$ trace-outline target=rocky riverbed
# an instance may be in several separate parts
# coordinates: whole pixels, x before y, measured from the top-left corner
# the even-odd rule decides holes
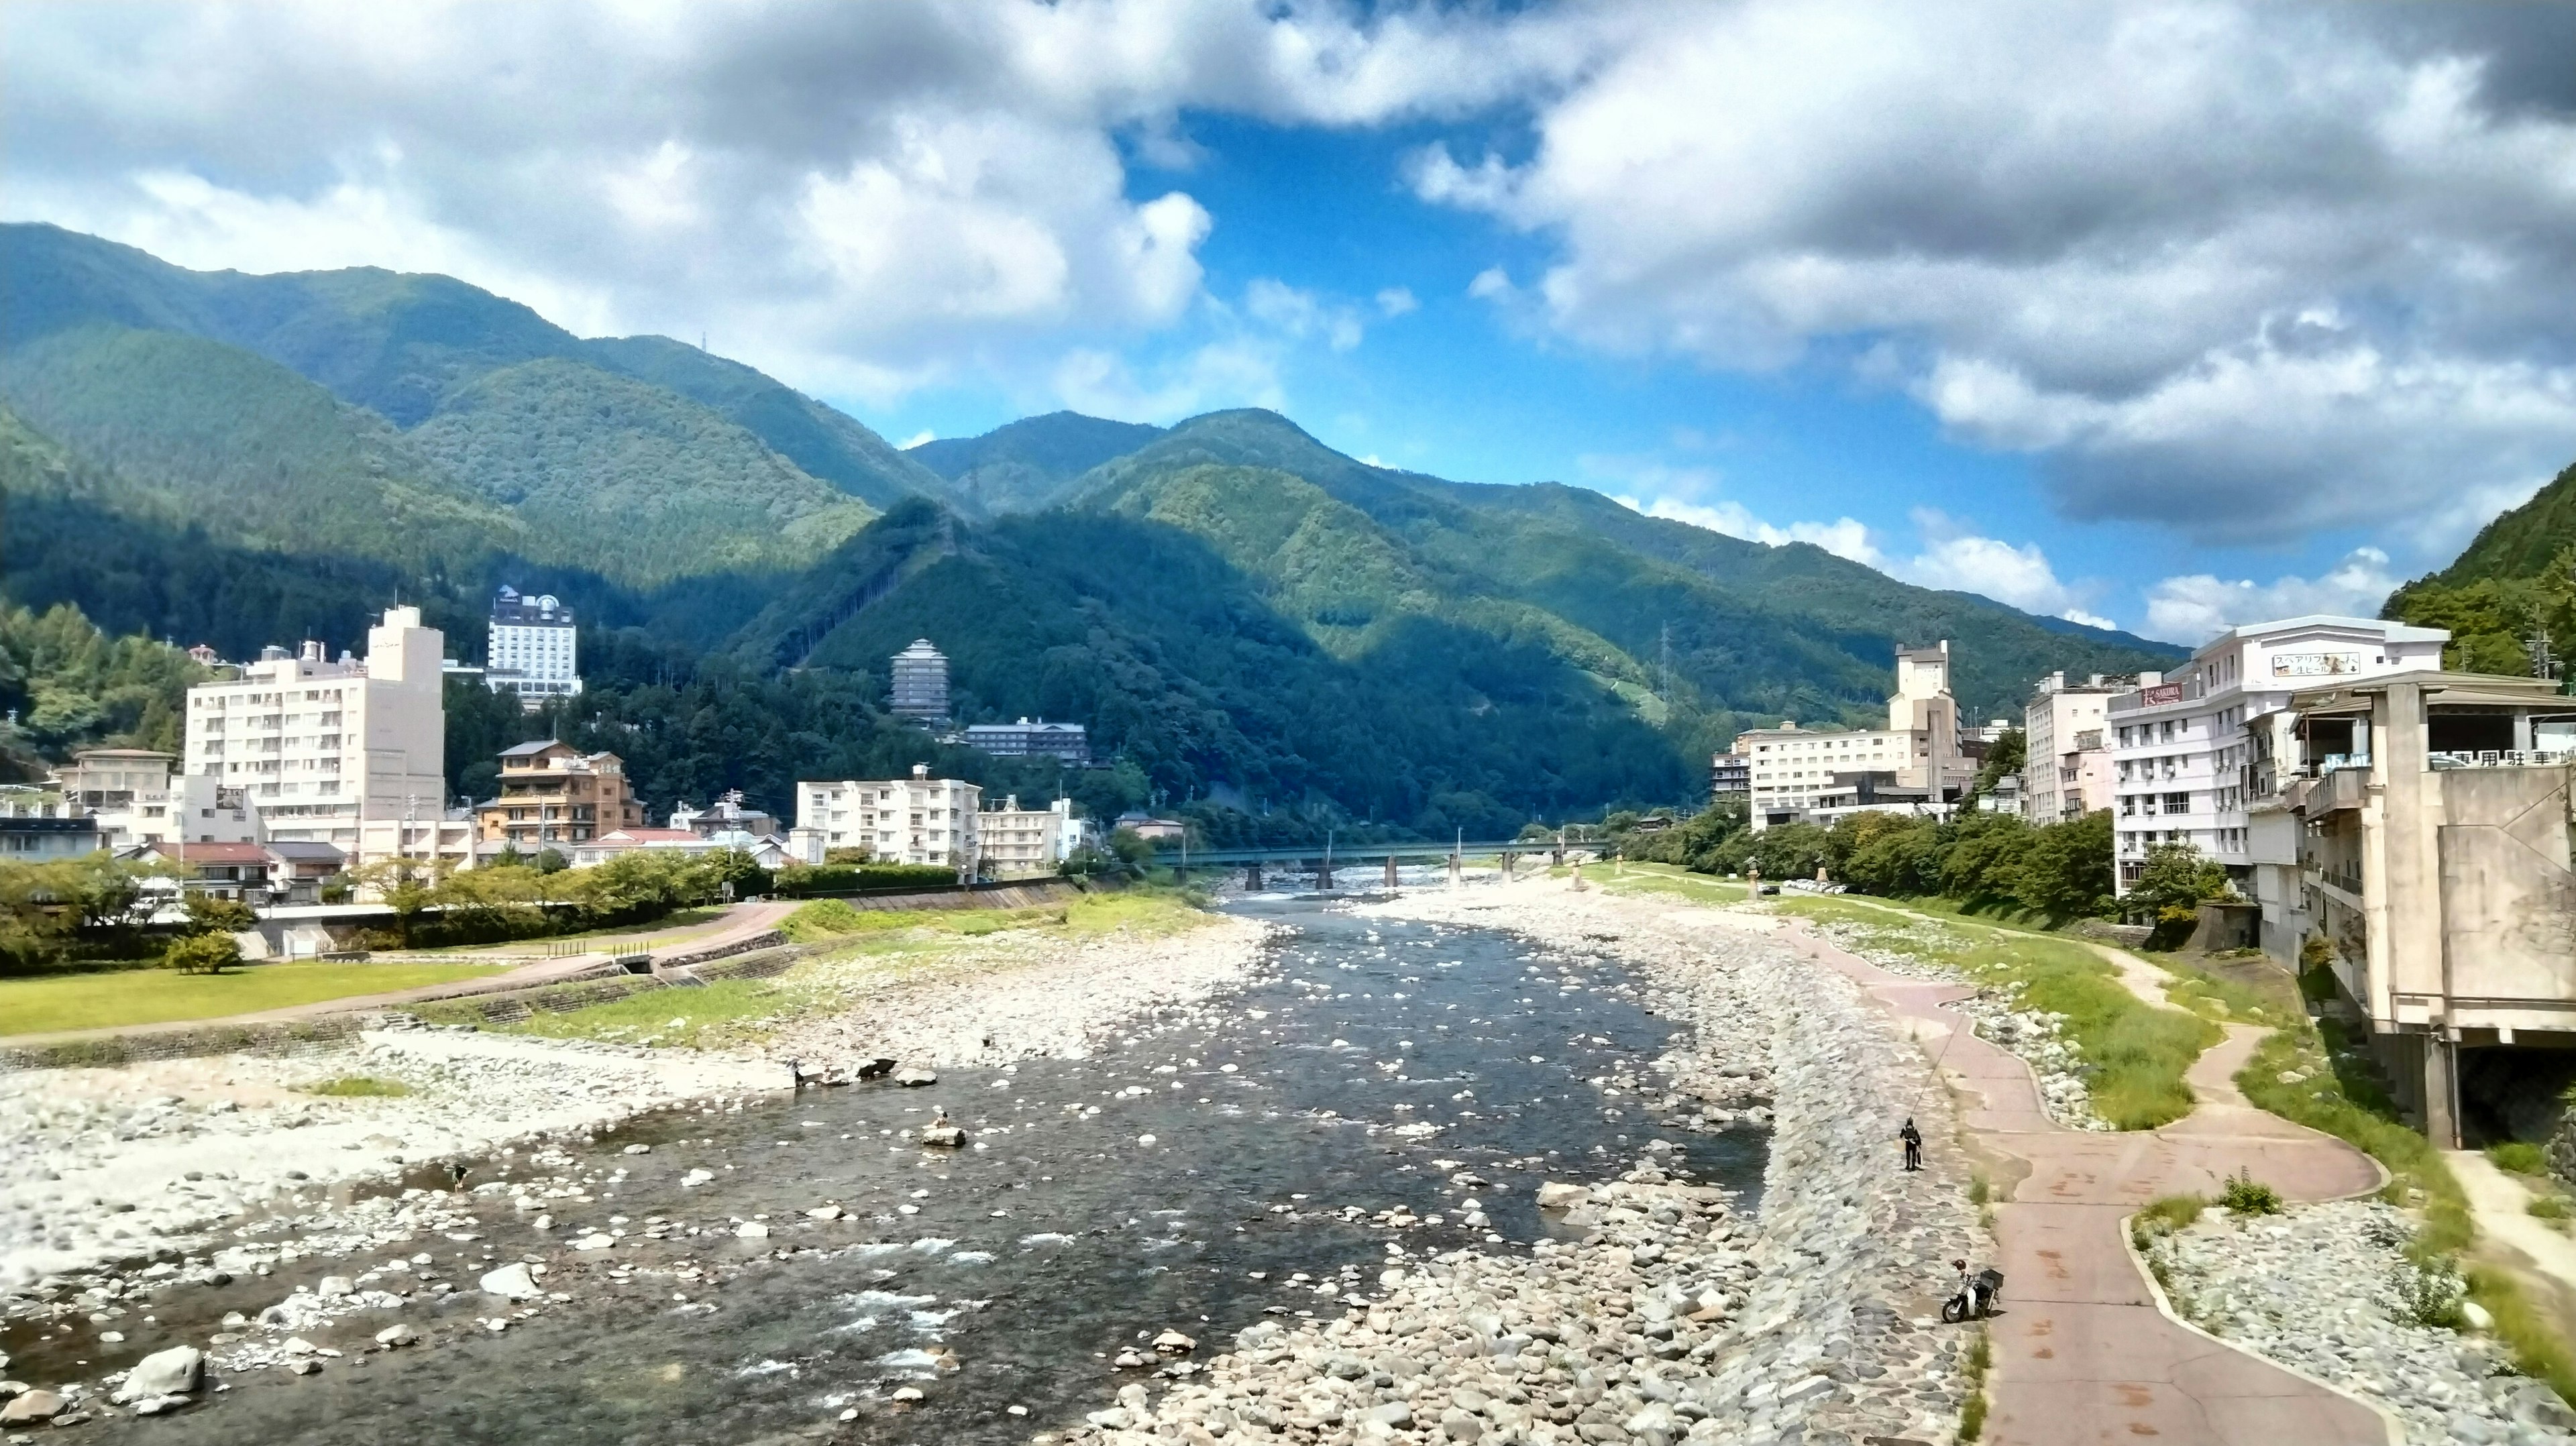
[[[2410,1446],[2493,1443],[2527,1446],[2576,1440],[2576,1418],[2545,1383],[2513,1373],[2507,1351],[2489,1337],[2420,1321],[2414,1306],[2456,1300],[2456,1279],[2424,1277],[2404,1253],[2413,1229],[2401,1212],[2375,1200],[2295,1206],[2276,1216],[2237,1216],[2213,1207],[2182,1230],[2148,1235],[2144,1250],[2176,1311],[2211,1333],[2382,1406],[2401,1419]]]

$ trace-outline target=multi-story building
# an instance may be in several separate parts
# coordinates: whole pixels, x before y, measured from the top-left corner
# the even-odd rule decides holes
[[[2248,808],[2249,785],[2262,763],[2279,755],[2281,734],[2291,720],[2278,716],[2296,691],[2327,681],[2439,670],[2446,631],[2383,621],[2322,614],[2232,628],[2201,647],[2181,670],[2112,698],[2105,714],[2113,753],[2115,889],[2124,895],[2156,844],[2186,844],[2220,863],[2271,912],[2289,902],[2264,899],[2256,865],[2288,866],[2296,862],[2296,838],[2288,830],[2268,830],[2257,840]]]
[[[2117,678],[2095,673],[2082,682],[2070,683],[2062,671],[2041,679],[2026,707],[2024,725],[2026,755],[2023,782],[2024,811],[2032,823],[2060,822],[2112,807],[2114,767],[2107,735],[2107,710],[2112,699],[2122,693],[2163,682],[2157,671]]]
[[[1751,760],[1741,752],[1713,754],[1711,769],[1711,803],[1744,802],[1749,799],[1751,788]]]
[[[2278,746],[2255,779],[2298,847],[2294,878],[2300,907],[2282,944],[2293,960],[2314,936],[2341,991],[2365,1018],[2371,1045],[2437,1147],[2458,1148],[2464,1122],[2503,1118],[2528,1080],[2554,1108],[2555,1066],[2533,1069],[2513,1051],[2548,1050],[2547,1061],[2565,1058],[2576,1034],[2576,861],[2569,846],[2576,823],[2576,703],[2548,680],[2407,669],[2297,692],[2283,712]],[[2268,904],[2265,943],[2274,945]]]
[[[979,838],[980,786],[960,780],[931,778],[927,765],[914,765],[910,778],[886,780],[801,781],[797,787],[797,825],[791,832],[788,853],[809,863],[824,863],[832,850],[857,849],[873,860],[921,865],[972,866]]]
[[[550,847],[564,849],[618,830],[643,826],[643,809],[631,793],[621,758],[609,752],[586,754],[560,740],[522,743],[499,753],[498,796],[478,807],[477,836],[489,854],[505,847],[531,857]]]
[[[108,848],[122,852],[166,842],[260,842],[263,836],[258,813],[250,807],[242,788],[222,786],[215,777],[176,773],[179,755],[144,749],[91,749],[75,753],[73,763],[53,772],[67,803],[96,821]]]
[[[984,811],[977,820],[981,872],[998,878],[1051,873],[1082,844],[1082,826],[1073,815],[1071,801],[1059,799],[1045,809],[1022,809],[1016,796],[1006,796],[1000,808]]]
[[[578,695],[583,691],[578,665],[577,633],[573,612],[552,595],[526,596],[505,585],[496,594],[489,619],[484,679],[493,690],[514,693],[531,712],[548,699]]]
[[[255,907],[269,904],[271,859],[268,848],[257,843],[180,843],[154,844],[145,853],[179,869],[181,895],[195,894],[244,903]]]
[[[779,821],[764,811],[747,806],[740,790],[729,790],[704,809],[692,807],[684,802],[676,802],[666,821],[669,828],[686,830],[703,837],[732,833],[764,837],[780,832]]]
[[[268,902],[275,904],[308,905],[323,902],[322,891],[343,874],[347,864],[346,857],[332,845],[306,842],[284,842],[265,845]]]
[[[191,686],[185,723],[184,772],[240,791],[271,840],[326,842],[363,861],[398,857],[471,863],[472,824],[445,816],[442,634],[423,625],[417,607],[389,608],[369,634],[367,657],[328,660],[320,643],[307,641],[296,654],[270,646],[258,661],[238,665],[238,677]]]
[[[948,661],[926,638],[917,640],[890,659],[890,711],[897,716],[925,720],[945,719],[950,713]]]
[[[59,791],[49,787],[0,786],[0,863],[37,863],[84,857],[108,845],[96,820],[65,800]]]
[[[1017,757],[1056,757],[1069,767],[1082,767],[1090,761],[1085,725],[1050,722],[1023,717],[1010,724],[972,724],[965,729],[965,740],[970,747],[994,756]]]
[[[1731,751],[1748,759],[1750,818],[1755,830],[1795,821],[1828,821],[1845,813],[1875,809],[1941,814],[1954,804],[1974,778],[1975,766],[1963,750],[1956,702],[1948,688],[1949,650],[1946,640],[1931,648],[1898,648],[1896,659],[1897,690],[1888,699],[1888,726],[1882,730],[1803,730],[1794,721],[1738,735]]]

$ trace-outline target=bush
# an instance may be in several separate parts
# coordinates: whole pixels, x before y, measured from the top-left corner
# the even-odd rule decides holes
[[[2218,1202],[2236,1215],[2272,1215],[2281,1213],[2282,1201],[2274,1187],[2252,1180],[2249,1169],[2240,1169],[2239,1173],[2229,1176]]]
[[[2166,1233],[2183,1229],[2195,1223],[2210,1202],[2204,1197],[2192,1194],[2178,1194],[2156,1198],[2139,1212],[2138,1220],[2141,1228],[2151,1228]]]
[[[241,964],[242,956],[238,942],[228,933],[196,933],[183,936],[171,944],[162,957],[161,966],[185,973],[214,974]]]
[[[2554,1194],[2535,1195],[2527,1204],[2526,1211],[2532,1217],[2555,1222],[2570,1218],[2570,1204],[2566,1196]]]
[[[319,1096],[351,1098],[360,1097],[401,1097],[411,1094],[411,1088],[401,1081],[361,1075],[344,1075],[298,1087],[302,1092]]]
[[[258,924],[256,910],[237,899],[223,898],[200,892],[191,892],[183,900],[190,933],[235,933],[256,928]]]
[[[777,872],[774,891],[784,898],[810,898],[859,893],[876,890],[953,886],[957,881],[957,870],[943,867],[872,863],[829,863],[818,866],[790,863]]]
[[[2500,1169],[2524,1175],[2541,1176],[2547,1174],[2547,1166],[2541,1146],[2528,1142],[2513,1141],[2488,1146],[2484,1153]]]
[[[2458,1329],[2462,1323],[2461,1306],[2466,1297],[2466,1286],[2448,1258],[2438,1258],[2426,1263],[2406,1262],[2392,1274],[2391,1288],[2399,1318],[2427,1328]]]

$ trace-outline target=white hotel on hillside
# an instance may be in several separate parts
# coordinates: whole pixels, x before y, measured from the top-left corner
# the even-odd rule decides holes
[[[2259,864],[2296,865],[2298,856],[2294,823],[2257,822],[2246,807],[2253,771],[2288,753],[2283,710],[2295,692],[2337,682],[2403,672],[2438,672],[2448,632],[2390,622],[2328,615],[2311,615],[2231,629],[2205,645],[2162,681],[2113,698],[2104,721],[2110,733],[2117,887],[2125,894],[2155,844],[2185,843],[2224,865],[2243,886]]]

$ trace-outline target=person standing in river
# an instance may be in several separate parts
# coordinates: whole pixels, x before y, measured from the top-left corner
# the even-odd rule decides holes
[[[1903,1147],[1903,1169],[1910,1172],[1922,1169],[1921,1160],[1922,1137],[1914,1121],[1908,1116],[1899,1132],[1899,1137]]]

